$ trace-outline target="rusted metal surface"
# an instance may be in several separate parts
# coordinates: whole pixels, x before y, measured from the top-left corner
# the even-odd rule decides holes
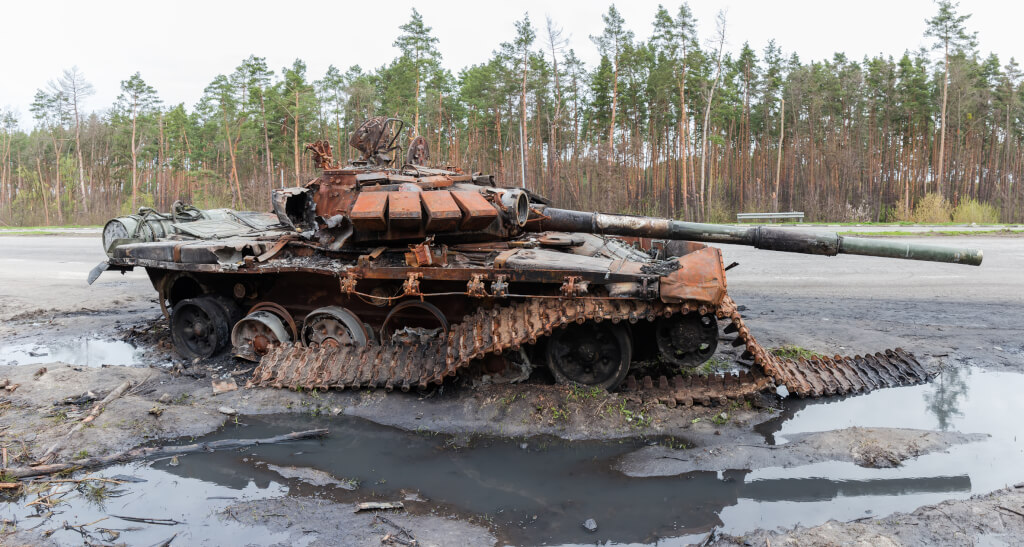
[[[389,203],[389,193],[380,193],[366,192],[359,194],[349,214],[352,221],[356,228],[360,230],[383,231],[387,229],[387,210]]]
[[[415,165],[425,165],[429,162],[430,156],[429,147],[425,138],[421,135],[413,139],[408,148],[406,156],[406,162]]]
[[[388,199],[388,217],[389,227],[394,230],[418,229],[422,220],[422,207],[420,199],[420,192],[397,191],[387,193]]]
[[[405,123],[400,120],[381,116],[367,119],[352,135],[349,144],[362,153],[361,161],[385,165],[393,160],[392,154],[397,148],[395,141]]]
[[[321,169],[330,169],[334,166],[334,162],[330,143],[326,140],[320,140],[305,145],[305,150],[312,152],[312,159],[315,166]]]
[[[426,191],[421,194],[422,203],[427,215],[426,230],[430,232],[442,232],[453,231],[457,229],[462,217],[461,211],[450,192],[441,190],[439,191]]]
[[[899,349],[864,357],[837,357],[813,361],[784,359],[773,355],[760,346],[750,334],[731,299],[726,295],[718,308],[699,302],[662,303],[631,300],[566,299],[536,299],[489,310],[481,309],[452,327],[447,337],[422,344],[332,348],[313,348],[284,344],[265,355],[248,383],[248,387],[264,387],[320,389],[364,387],[407,390],[441,383],[476,359],[518,349],[551,334],[552,330],[574,322],[601,321],[652,321],[678,314],[711,312],[735,326],[739,345],[745,345],[756,366],[749,374],[707,380],[673,379],[671,384],[659,381],[659,388],[677,404],[707,404],[741,398],[782,385],[797,396],[808,397],[863,392],[883,387],[913,384],[927,381],[930,375],[911,355]]]
[[[478,192],[460,191],[452,191],[451,195],[456,203],[461,209],[463,214],[463,218],[459,227],[464,230],[477,230],[485,228],[493,222],[497,217],[498,213],[494,206],[489,202]]]
[[[725,295],[725,277],[720,250],[716,248],[704,248],[677,258],[679,268],[665,276],[660,277],[660,298],[666,302],[676,302],[688,300],[699,300],[718,305]]]

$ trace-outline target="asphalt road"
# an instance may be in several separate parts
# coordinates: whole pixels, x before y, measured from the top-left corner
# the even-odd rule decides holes
[[[973,360],[1005,366],[1024,363],[1024,237],[965,236],[906,238],[914,243],[977,247],[986,253],[981,267],[844,255],[830,257],[763,251],[735,245],[722,246],[725,263],[738,262],[739,266],[728,272],[730,292],[738,303],[747,306],[748,321],[761,341],[775,345],[796,344],[827,353],[875,350],[895,346],[931,354],[971,351]],[[93,286],[86,285],[87,272],[104,258],[98,237],[68,236],[0,236],[0,320],[40,311],[117,310],[158,311],[154,292],[144,272],[105,272]]]

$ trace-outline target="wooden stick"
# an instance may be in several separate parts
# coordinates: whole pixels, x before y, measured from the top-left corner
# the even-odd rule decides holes
[[[98,467],[152,457],[160,457],[223,449],[231,449],[254,445],[271,444],[322,437],[328,434],[328,429],[305,430],[263,439],[229,439],[178,446],[138,448],[102,457],[92,457],[61,463],[21,467],[13,467],[6,470],[6,475],[13,478],[21,478],[45,475],[73,470]]]
[[[1024,517],[1024,513],[1015,510],[1001,505],[1000,504],[997,508],[1013,513],[1019,516]]]
[[[102,400],[94,405],[89,414],[74,426],[67,434],[52,445],[36,463],[43,464],[52,462],[55,458],[56,452],[69,440],[72,435],[80,430],[87,424],[95,419],[103,410],[107,404],[118,398],[131,387],[131,382],[125,381],[118,386],[112,391]]]

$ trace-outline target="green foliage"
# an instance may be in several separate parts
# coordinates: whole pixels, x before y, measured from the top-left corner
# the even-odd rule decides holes
[[[521,126],[525,131],[526,185],[563,207],[731,223],[737,211],[803,210],[813,220],[893,221],[929,217],[925,222],[1021,220],[1024,196],[1013,183],[1020,180],[1024,139],[1024,76],[1016,62],[977,54],[968,18],[954,1],[942,0],[926,25],[927,43],[943,53],[941,61],[925,50],[853,60],[840,52],[827,59],[804,62],[772,42],[758,52],[738,36],[728,36],[736,52],[725,56],[712,104],[706,104],[717,73],[716,45],[699,42],[698,26],[686,2],[674,10],[659,7],[646,32],[611,5],[591,41],[599,61],[585,66],[554,23],[537,26],[536,12],[493,27],[492,55],[480,64],[452,72],[443,66],[439,37],[415,8],[398,30],[396,57],[378,67],[332,66],[314,76],[301,59],[272,72],[263,57],[251,55],[211,79],[197,106],[162,105],[158,92],[137,72],[124,79],[116,102],[75,116],[76,97],[89,95],[88,85],[74,69],[36,93],[29,108],[35,127],[23,131],[11,109],[0,109],[0,166],[0,223],[97,223],[145,204],[165,211],[177,199],[208,208],[227,206],[268,211],[271,188],[303,184],[317,174],[302,151],[305,142],[328,138],[339,162],[352,157],[346,141],[365,118],[382,114],[405,119],[428,140],[435,166],[455,164],[470,172],[495,173],[499,182],[519,184]],[[965,195],[982,196],[989,204],[961,203],[957,209],[932,204],[923,192],[931,187],[957,202]],[[937,181],[939,128],[945,128],[944,165],[981,165],[945,172],[941,189],[920,180]],[[949,68],[947,118],[941,121],[943,78]],[[778,195],[774,195],[780,138],[783,146]],[[704,189],[698,187],[701,164],[706,164]],[[909,200],[919,211],[900,212]],[[77,153],[83,152],[84,172],[78,168]],[[442,16],[433,7],[425,19]]]
[[[499,401],[503,406],[509,406],[517,400],[525,400],[526,398],[525,393],[514,393],[500,398]]]
[[[968,224],[972,223],[983,224],[996,224],[1000,222],[998,210],[992,205],[972,199],[965,199],[953,209],[952,216],[952,222],[960,224]]]
[[[929,193],[920,200],[916,205],[909,219],[913,222],[919,224],[940,224],[950,222],[952,214],[950,206],[948,202],[942,195],[935,193]]]
[[[649,427],[653,420],[649,413],[643,409],[633,410],[629,408],[627,400],[620,400],[618,405],[609,409],[617,412],[621,419],[625,421],[630,427],[638,429]]]
[[[582,401],[590,399],[595,399],[607,395],[606,391],[599,387],[587,386],[574,383],[569,386],[569,391],[566,397],[567,400],[572,401]]]
[[[801,358],[810,360],[822,357],[822,355],[818,353],[796,345],[785,345],[771,349],[771,353],[779,357],[791,359],[799,359]]]
[[[137,213],[139,208],[146,207],[153,208],[156,204],[156,200],[153,194],[147,193],[137,195],[135,207],[132,207],[131,197],[127,196],[121,204],[119,210],[119,215],[129,215]]]
[[[732,362],[726,359],[717,356],[713,356],[697,367],[690,369],[684,368],[679,371],[684,375],[690,375],[707,376],[723,372],[732,368]]]
[[[568,410],[560,406],[554,406],[550,408],[550,412],[552,419],[559,421],[566,422],[570,419],[570,414]]]

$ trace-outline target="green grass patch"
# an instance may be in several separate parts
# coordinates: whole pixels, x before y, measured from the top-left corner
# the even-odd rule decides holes
[[[696,368],[682,368],[679,372],[683,375],[689,375],[708,376],[726,371],[731,369],[733,365],[731,361],[715,356],[714,356]]]
[[[797,359],[801,358],[810,360],[823,357],[823,355],[799,346],[793,345],[785,345],[780,347],[770,350],[773,355],[787,359]]]
[[[569,391],[566,398],[570,401],[582,401],[588,399],[596,399],[608,393],[605,390],[599,387],[581,385],[574,383],[569,386]]]

